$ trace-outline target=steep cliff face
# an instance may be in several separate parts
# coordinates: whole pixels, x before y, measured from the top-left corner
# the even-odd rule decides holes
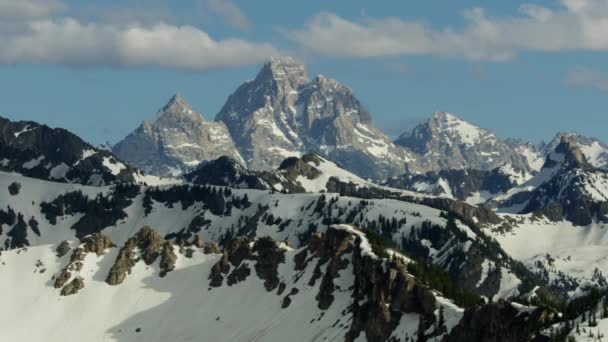
[[[144,121],[140,127],[114,146],[113,151],[119,157],[146,172],[163,176],[174,176],[193,169],[203,161],[216,159],[221,156],[229,156],[243,164],[243,161],[235,147],[231,137],[225,125],[220,122],[213,122],[207,121],[198,113],[179,95],[174,95],[164,107],[159,110],[153,122]]]

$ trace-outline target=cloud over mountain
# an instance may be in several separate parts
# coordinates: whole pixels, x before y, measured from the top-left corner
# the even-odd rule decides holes
[[[273,55],[278,55],[277,51],[271,44],[252,42],[236,38],[214,39],[206,32],[195,26],[183,25],[179,26],[163,22],[152,24],[129,23],[121,24],[98,22],[87,22],[68,16],[54,16],[57,11],[66,5],[59,2],[43,2],[36,0],[26,0],[16,4],[6,1],[0,1],[0,36],[3,42],[0,52],[0,63],[6,64],[27,63],[75,66],[144,67],[150,66],[194,70],[204,70],[245,65],[263,62]]]

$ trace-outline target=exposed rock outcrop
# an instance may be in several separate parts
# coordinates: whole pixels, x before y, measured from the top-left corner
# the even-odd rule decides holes
[[[80,290],[85,287],[85,285],[83,279],[79,277],[76,277],[69,283],[62,288],[61,293],[60,291],[61,296],[67,296],[75,294]]]
[[[211,287],[218,287],[222,285],[225,275],[228,275],[228,285],[232,285],[244,280],[248,277],[251,272],[245,261],[253,263],[257,277],[264,280],[264,285],[267,291],[272,291],[278,287],[280,280],[278,277],[278,265],[285,262],[285,250],[279,247],[277,242],[269,238],[261,238],[256,240],[248,237],[240,237],[230,240],[226,243],[222,257],[212,268],[209,278]]]
[[[96,233],[83,237],[80,241],[83,246],[85,253],[94,253],[98,256],[105,254],[105,250],[114,246],[110,238],[107,236],[100,233]]]
[[[161,256],[161,263],[160,265],[162,277],[174,269],[175,261],[177,257],[173,250],[173,244],[165,239],[155,230],[148,226],[144,226],[134,236],[129,239],[121,249],[105,281],[111,285],[117,285],[123,282],[127,275],[139,260],[143,260],[146,265],[150,265],[156,261],[159,256]]]
[[[68,253],[70,249],[69,242],[66,240],[64,240],[58,245],[56,249],[57,257],[61,258],[62,257]]]

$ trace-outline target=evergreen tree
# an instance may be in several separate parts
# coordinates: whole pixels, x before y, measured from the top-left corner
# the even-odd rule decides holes
[[[427,340],[425,334],[425,326],[424,317],[421,315],[419,319],[417,331],[417,342],[426,342]]]
[[[442,306],[440,306],[439,311],[439,325],[440,327],[444,327],[445,325],[444,311],[444,307]]]

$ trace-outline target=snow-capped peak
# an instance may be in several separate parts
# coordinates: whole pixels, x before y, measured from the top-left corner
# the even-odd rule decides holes
[[[455,115],[447,112],[435,112],[428,123],[435,126],[439,129],[439,132],[445,134],[446,137],[456,138],[466,145],[473,145],[479,142],[484,135],[492,134],[488,131],[471,124],[461,119]]]

